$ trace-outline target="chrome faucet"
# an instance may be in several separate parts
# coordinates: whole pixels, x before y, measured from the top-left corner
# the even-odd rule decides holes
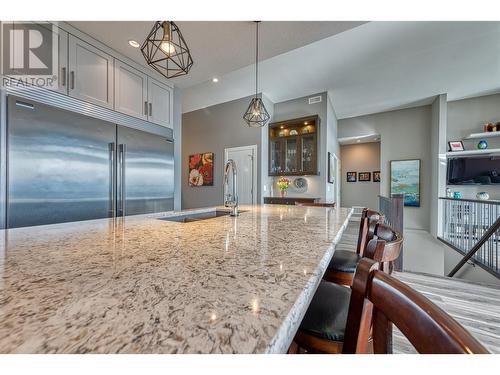
[[[224,173],[224,206],[231,208],[230,216],[238,216],[238,206],[237,183],[237,173],[236,164],[233,159],[229,159],[225,164]],[[232,193],[228,193],[229,187],[229,172],[230,168],[232,172]]]

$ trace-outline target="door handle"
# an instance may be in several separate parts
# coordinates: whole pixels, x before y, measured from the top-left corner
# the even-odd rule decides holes
[[[61,86],[66,86],[66,67],[62,67],[61,70]]]
[[[150,101],[149,106],[149,116],[152,116],[152,104]]]
[[[146,100],[144,103],[144,115],[146,115],[147,117],[148,113],[148,103]]]
[[[115,217],[116,201],[115,199],[116,195],[116,185],[115,152],[115,142],[111,142],[109,145],[109,152],[110,174],[110,187],[109,194],[110,204],[109,217]]]
[[[74,89],[75,83],[75,75],[74,71],[71,71],[70,74],[70,88],[73,89]]]
[[[119,205],[118,216],[126,216],[126,201],[125,197],[126,193],[125,174],[125,167],[126,144],[119,144],[119,156],[118,158],[120,166],[120,173],[119,171],[120,179],[120,183],[119,190],[120,194]]]

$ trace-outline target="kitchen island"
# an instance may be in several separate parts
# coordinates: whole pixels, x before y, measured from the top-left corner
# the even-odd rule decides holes
[[[244,212],[238,217],[223,216],[194,222],[174,222],[157,219],[174,213],[135,216],[4,230],[0,232],[0,353],[283,353],[287,350],[351,214],[351,209],[268,205],[240,207]],[[190,211],[194,213],[214,211],[215,207]]]

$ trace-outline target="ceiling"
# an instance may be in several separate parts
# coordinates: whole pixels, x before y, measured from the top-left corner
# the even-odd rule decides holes
[[[170,81],[180,88],[187,88],[200,83],[210,81],[214,77],[218,77],[251,64],[255,61],[255,23],[250,21],[243,22],[221,21],[194,22],[190,21],[176,21],[190,49],[195,64],[188,75],[176,78]],[[259,24],[260,40],[260,59],[267,59],[319,40],[339,33],[364,23],[362,22],[291,22],[263,22]],[[132,40],[142,43],[150,31],[153,25],[154,21],[125,21],[76,21],[67,23],[98,40],[140,64],[147,66],[140,50],[129,45],[127,41]]]
[[[448,101],[500,91],[500,22],[412,22],[369,22],[337,34],[268,58],[259,65],[260,89],[272,102],[279,102],[328,90],[338,119],[431,103],[436,94],[448,93]],[[253,64],[220,76],[219,83],[205,82],[183,89],[183,113],[253,94],[255,68]],[[232,34],[232,30],[225,30],[226,34]]]

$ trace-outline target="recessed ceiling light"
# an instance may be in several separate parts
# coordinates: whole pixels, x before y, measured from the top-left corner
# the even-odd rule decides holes
[[[215,77],[213,79],[212,77],[212,82],[216,83],[219,82],[219,79]]]
[[[359,139],[358,138],[357,143],[360,143],[362,141]]]
[[[308,125],[308,124],[307,120],[305,123],[304,121],[304,125]]]
[[[133,40],[129,40],[128,42],[130,46],[134,47],[135,48],[139,48],[140,46],[140,45],[137,41]]]

